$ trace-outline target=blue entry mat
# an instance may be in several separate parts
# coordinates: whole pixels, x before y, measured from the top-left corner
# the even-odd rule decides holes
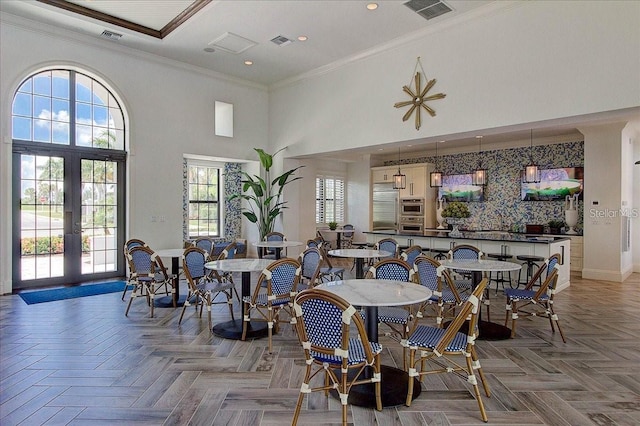
[[[82,297],[123,291],[125,283],[124,281],[114,281],[102,283],[61,288],[28,292],[22,292],[18,295],[28,304],[34,304]]]

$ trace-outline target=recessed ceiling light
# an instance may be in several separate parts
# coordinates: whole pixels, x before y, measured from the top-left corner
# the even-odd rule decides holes
[[[249,66],[253,65],[253,61],[249,60],[245,60],[244,63],[245,65]]]
[[[301,35],[297,37],[298,41],[307,41],[308,39],[308,37],[304,35]]]
[[[366,7],[369,10],[376,10],[378,8],[378,4],[376,3],[368,3]]]

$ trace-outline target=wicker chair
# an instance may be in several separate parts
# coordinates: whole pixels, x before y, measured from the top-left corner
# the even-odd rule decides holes
[[[478,376],[482,383],[486,396],[490,398],[490,389],[482,370],[475,347],[475,341],[477,337],[477,323],[481,300],[488,282],[486,278],[474,289],[472,294],[462,307],[456,317],[446,329],[421,325],[415,328],[407,340],[405,346],[409,351],[409,379],[406,405],[410,407],[413,395],[414,378],[418,377],[421,381],[424,376],[429,374],[454,373],[463,378],[471,384],[484,422],[489,420],[480,393],[478,385]],[[466,333],[460,332],[462,326],[468,322]],[[456,361],[455,356],[463,358],[464,362]],[[433,369],[425,369],[429,366],[433,366]],[[461,388],[455,387],[456,391]]]
[[[319,289],[309,289],[301,292],[295,299],[293,310],[295,315],[297,333],[304,350],[306,368],[295,410],[292,425],[297,425],[305,394],[317,391],[324,391],[325,395],[331,390],[337,391],[342,405],[342,424],[347,426],[348,393],[352,386],[374,382],[376,410],[382,410],[380,360],[381,344],[370,342],[367,336],[363,321],[354,307],[340,297]],[[320,385],[311,388],[311,380],[318,375],[324,375],[324,379],[316,382]],[[371,375],[365,375],[365,369],[372,369]]]
[[[560,258],[560,254],[554,254],[545,260],[544,264],[539,268],[524,289],[514,289],[508,288],[503,291],[507,297],[505,327],[508,323],[510,317],[511,319],[511,337],[515,337],[517,320],[521,317],[543,317],[548,319],[553,333],[555,333],[554,322],[557,327],[562,339],[565,344],[566,340],[559,323],[558,316],[553,307],[558,275]],[[537,285],[541,276],[544,280],[537,290],[532,289],[534,285]],[[522,305],[518,304],[522,301]]]
[[[131,248],[138,246],[146,246],[145,242],[139,239],[129,239],[124,245],[123,251],[125,260],[128,265],[128,255]],[[128,289],[130,288],[135,288],[135,284],[132,279],[131,275],[131,271],[129,271],[129,276],[125,282],[124,289],[122,295],[121,300],[124,300]]]
[[[129,250],[127,258],[131,275],[131,279],[134,285],[125,313],[127,317],[133,300],[140,296],[145,296],[150,307],[150,316],[153,317],[154,313],[154,299],[157,292],[163,287],[165,295],[172,294],[176,291],[173,287],[173,276],[169,274],[160,257],[152,249],[147,246],[135,246]]]

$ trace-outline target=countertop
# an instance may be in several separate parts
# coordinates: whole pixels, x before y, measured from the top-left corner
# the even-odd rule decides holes
[[[377,231],[366,231],[363,233],[367,234],[403,237],[412,238],[426,237],[435,238],[448,238],[478,240],[486,240],[510,242],[523,242],[547,244],[559,241],[569,240],[570,239],[563,235],[539,234],[534,234],[516,233],[504,231],[470,231],[462,232],[462,236],[453,237],[449,236],[449,231],[445,230],[426,230],[423,234],[409,233],[402,233],[392,230],[381,230]]]

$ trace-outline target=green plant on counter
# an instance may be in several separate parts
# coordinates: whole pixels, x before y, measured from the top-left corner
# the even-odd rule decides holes
[[[549,228],[559,229],[565,226],[565,222],[562,220],[550,220],[548,223]]]
[[[441,214],[445,218],[468,218],[471,214],[468,207],[466,203],[455,201],[448,204]]]
[[[338,224],[336,223],[338,222],[329,222],[328,225],[330,230],[336,230]]]

